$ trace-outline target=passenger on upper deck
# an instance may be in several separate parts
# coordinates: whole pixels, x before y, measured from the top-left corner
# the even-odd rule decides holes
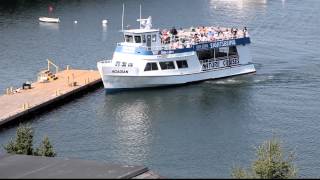
[[[243,32],[243,36],[246,37],[248,36],[247,28],[245,27],[244,26]]]
[[[237,33],[238,30],[235,28],[231,28],[231,32],[234,39],[235,37],[236,39]]]
[[[165,44],[166,44],[170,42],[169,32],[165,29],[161,31],[163,32],[160,33],[161,38],[161,42]]]
[[[171,34],[175,36],[178,34],[178,33],[175,27],[174,27],[170,30],[170,34]]]
[[[177,36],[178,33],[175,27],[173,27],[170,31],[170,41],[174,41],[172,42],[176,41],[178,37]]]
[[[161,42],[164,44],[170,44],[167,48],[174,48],[172,49],[181,48],[189,48],[196,44],[206,42],[213,42],[219,40],[226,40],[240,38],[244,37],[248,37],[248,32],[247,27],[245,27],[241,30],[233,27],[231,28],[218,27],[208,26],[199,26],[195,28],[193,27],[187,29],[183,29],[181,28],[178,30],[174,27],[168,30],[166,29],[162,30],[160,34],[161,38]]]
[[[195,43],[199,43],[200,41],[200,39],[197,33],[193,36],[193,38]]]

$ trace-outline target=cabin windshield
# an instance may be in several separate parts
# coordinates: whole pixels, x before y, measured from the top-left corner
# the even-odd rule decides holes
[[[133,43],[133,36],[131,35],[125,35],[125,42]]]
[[[141,36],[139,36],[135,35],[134,38],[135,39],[135,43],[141,43]]]

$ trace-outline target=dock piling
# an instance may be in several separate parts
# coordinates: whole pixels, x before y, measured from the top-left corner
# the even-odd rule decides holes
[[[60,96],[62,94],[60,89],[56,90],[56,96]]]
[[[29,102],[25,103],[22,104],[22,109],[25,110],[30,108],[31,107]]]

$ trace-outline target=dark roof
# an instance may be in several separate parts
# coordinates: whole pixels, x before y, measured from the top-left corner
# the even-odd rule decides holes
[[[127,179],[135,177],[144,173],[148,172],[148,168],[142,166],[138,166],[118,165],[88,160],[70,159],[53,158],[47,157],[34,156],[20,155],[0,154],[0,178],[109,178],[125,178]]]

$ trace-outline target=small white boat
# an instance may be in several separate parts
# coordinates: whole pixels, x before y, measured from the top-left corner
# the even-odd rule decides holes
[[[107,20],[103,20],[102,23],[104,25],[105,25],[109,22]]]
[[[39,21],[44,22],[55,23],[59,23],[60,21],[60,19],[59,18],[55,18],[43,17],[39,17]]]

